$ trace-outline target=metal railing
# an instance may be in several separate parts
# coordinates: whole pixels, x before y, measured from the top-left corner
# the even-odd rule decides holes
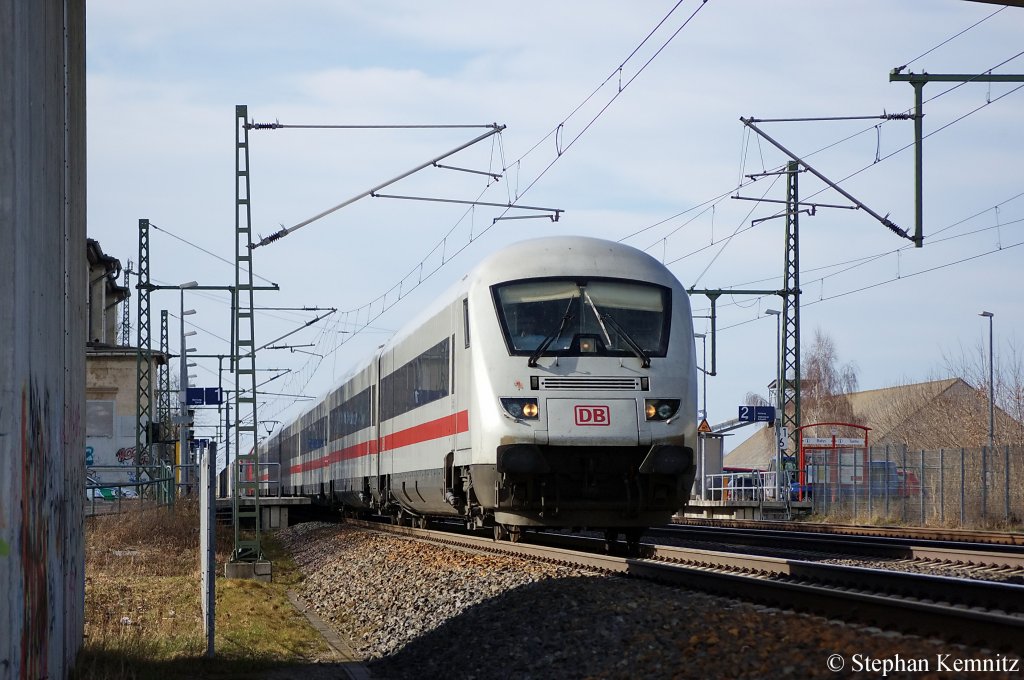
[[[772,471],[762,471],[754,470],[747,472],[735,472],[707,475],[705,479],[705,498],[718,501],[752,501],[761,502],[767,500],[776,500],[778,496],[776,485],[776,473]]]
[[[150,465],[142,468],[143,479],[135,479],[134,469],[121,466],[92,466],[87,468],[85,491],[86,497],[86,515],[120,513],[125,509],[125,505],[135,508],[151,503],[158,506],[173,504],[174,473],[168,465]]]
[[[255,469],[259,477],[259,492],[261,497],[268,496],[280,497],[282,495],[281,472],[281,463],[277,462],[269,462],[253,463],[239,462],[237,464],[240,476],[243,469]],[[271,474],[271,470],[276,470],[276,476]],[[266,472],[266,477],[264,478],[263,472],[264,468]],[[271,489],[275,489],[272,493]]]

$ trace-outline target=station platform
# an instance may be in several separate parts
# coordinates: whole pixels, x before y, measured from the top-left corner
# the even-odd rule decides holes
[[[282,529],[288,527],[289,515],[289,508],[304,506],[309,506],[311,502],[310,498],[304,497],[259,496],[261,527],[266,530]],[[216,503],[217,514],[228,513],[233,509],[233,498],[217,498]],[[240,497],[239,504],[243,507],[253,507],[255,500],[250,497]]]
[[[811,500],[790,501],[788,505],[785,501],[759,500],[740,500],[736,499],[718,500],[691,499],[684,510],[678,515],[689,518],[718,519],[739,519],[758,520],[777,519],[786,515],[795,516],[811,513]]]

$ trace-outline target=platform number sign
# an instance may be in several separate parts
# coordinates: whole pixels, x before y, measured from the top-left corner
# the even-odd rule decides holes
[[[777,433],[777,443],[779,451],[786,451],[788,444],[788,427],[779,427]]]
[[[775,407],[771,406],[754,406],[747,405],[743,406],[739,406],[739,411],[738,420],[742,422],[774,422],[775,418]]]
[[[218,405],[222,403],[221,388],[190,387],[186,389],[186,401],[189,406]]]

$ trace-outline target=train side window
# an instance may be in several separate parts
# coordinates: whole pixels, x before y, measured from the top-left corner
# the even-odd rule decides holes
[[[371,388],[366,388],[330,411],[330,440],[334,441],[343,437],[359,431],[371,425],[373,420],[372,405],[372,395]]]
[[[468,302],[468,298],[463,298],[463,315],[465,348],[469,349],[470,345],[469,318]]]
[[[377,393],[376,386],[371,385],[370,390],[370,422],[371,426],[377,425]]]
[[[305,426],[301,431],[302,443],[302,453],[309,452],[321,448],[326,444],[327,436],[327,418],[322,417]]]
[[[447,336],[443,341],[425,351],[415,358],[381,379],[381,420],[387,420],[449,395],[450,391],[449,379],[450,375],[450,340]]]

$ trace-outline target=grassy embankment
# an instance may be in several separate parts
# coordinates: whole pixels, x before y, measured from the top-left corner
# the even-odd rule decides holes
[[[91,518],[86,521],[86,571],[85,639],[73,677],[118,680],[132,678],[197,678],[259,677],[266,672],[300,667],[321,660],[333,660],[332,650],[288,600],[286,592],[303,578],[286,554],[276,549],[272,535],[263,534],[264,553],[273,563],[274,581],[270,583],[223,578],[223,563],[229,558],[233,540],[230,526],[218,528],[216,593],[215,658],[207,659],[200,604],[198,503],[180,502],[171,510],[157,509]]]

